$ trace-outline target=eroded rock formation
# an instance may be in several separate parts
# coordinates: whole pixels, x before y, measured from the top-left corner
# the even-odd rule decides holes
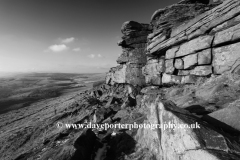
[[[239,61],[238,44],[240,37],[238,31],[239,27],[239,14],[240,2],[236,0],[227,0],[219,5],[197,16],[193,20],[188,20],[174,28],[174,27],[169,29],[171,33],[167,38],[162,38],[162,34],[156,34],[162,29],[155,29],[154,33],[148,37],[148,47],[147,45],[148,54],[158,61],[164,61],[165,65],[160,73],[156,71],[153,75],[151,71],[147,70],[145,75],[151,75],[154,80],[157,74],[162,78],[162,83],[194,83],[190,79],[197,79],[200,77],[205,77],[214,74],[218,75],[229,72],[239,73]],[[154,61],[150,59],[145,68],[149,68],[148,65],[152,65],[150,61]],[[162,66],[156,63],[156,67]],[[211,8],[208,4],[208,9]],[[156,85],[156,82],[151,84]]]
[[[239,81],[231,80],[232,75],[237,75],[239,80],[240,66],[240,55],[239,51],[240,39],[240,1],[236,0],[216,0],[212,1],[204,0],[183,0],[176,4],[159,10],[152,15],[150,25],[153,29],[148,31],[148,35],[143,32],[139,23],[133,22],[125,22],[122,28],[123,40],[118,43],[125,50],[132,44],[128,38],[138,35],[134,42],[144,43],[141,47],[144,51],[137,50],[131,54],[123,53],[117,60],[122,69],[112,69],[107,77],[107,84],[117,83],[120,72],[124,78],[120,83],[130,83],[126,75],[132,70],[135,71],[136,62],[142,65],[142,72],[140,72],[140,65],[137,70],[144,76],[139,76],[139,74],[132,74],[134,81],[133,85],[140,85],[142,88],[140,95],[136,96],[138,111],[146,116],[145,123],[150,124],[158,124],[162,125],[171,123],[189,125],[199,123],[201,128],[169,129],[158,128],[153,130],[147,129],[138,129],[137,133],[134,137],[137,143],[135,148],[135,152],[125,157],[125,159],[134,160],[141,158],[145,160],[176,160],[180,159],[187,160],[200,160],[204,159],[219,160],[236,160],[240,159],[239,127],[240,120],[237,116],[239,112]],[[193,84],[195,88],[179,85],[175,88],[164,88],[164,86],[170,86],[173,84]],[[207,81],[208,81],[199,86],[200,81]],[[130,64],[135,64],[134,67],[126,67]],[[123,110],[121,114],[127,115]],[[145,81],[143,84],[143,77],[145,77]],[[147,40],[142,38],[147,36]]]
[[[1,144],[10,144],[0,148],[1,153],[0,158],[20,160],[27,159],[48,159],[69,160],[80,159],[89,160],[93,159],[116,160],[225,160],[240,160],[240,123],[239,119],[240,89],[240,4],[240,0],[215,0],[211,3],[207,0],[183,0],[178,3],[164,9],[157,10],[153,15],[150,24],[144,24],[132,21],[125,22],[121,29],[123,36],[118,45],[122,47],[123,52],[117,60],[118,66],[111,68],[106,77],[106,83],[77,95],[48,105],[52,107],[58,106],[61,110],[53,115],[47,116],[41,120],[41,126],[37,119],[32,120],[34,125],[12,130],[12,134],[8,134],[8,129],[4,123],[0,126]],[[135,128],[109,128],[105,130],[98,128],[91,129],[67,128],[57,129],[55,125],[58,121],[73,124],[87,124],[91,123],[104,124],[138,124],[159,125],[163,128],[154,127],[154,129],[141,127]],[[15,121],[24,124],[21,118],[8,124],[10,128],[15,128]],[[171,128],[169,124],[186,126],[181,128],[175,127]],[[48,134],[41,133],[44,129]],[[31,140],[37,142],[32,145]],[[50,112],[45,110],[44,115]],[[189,83],[193,85],[185,85]]]
[[[110,70],[106,78],[106,84],[123,83],[127,83],[141,86],[145,85],[145,79],[143,74],[142,73],[142,68],[146,63],[147,59],[146,57],[146,53],[147,35],[151,33],[152,29],[150,25],[146,24],[142,24],[137,22],[131,21],[126,21],[122,26],[121,30],[123,34],[122,39],[122,40],[118,42],[118,46],[122,46],[123,53],[118,57],[117,62],[119,66],[112,68]]]
[[[176,4],[156,11],[151,18],[151,25],[137,23],[132,21],[126,22],[122,25],[123,40],[118,43],[123,48],[123,52],[117,61],[120,65],[118,67],[112,68],[108,74],[107,79],[107,84],[120,83],[128,83],[141,86],[148,85],[158,85],[175,83],[180,84],[194,83],[198,79],[202,77],[208,77],[212,75],[220,75],[228,72],[235,73],[239,73],[240,57],[239,52],[238,54],[240,37],[239,31],[240,25],[240,2],[236,0],[215,1],[211,3],[207,1],[195,1],[183,0]],[[150,26],[152,26],[152,31]]]

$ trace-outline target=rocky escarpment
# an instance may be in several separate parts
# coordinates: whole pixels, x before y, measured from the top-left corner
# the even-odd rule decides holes
[[[124,23],[121,30],[124,35],[118,43],[123,48],[123,52],[117,60],[120,65],[111,69],[106,79],[106,84],[123,83],[127,83],[142,86],[148,85],[179,84],[195,83],[199,78],[222,74],[226,72],[239,72],[239,56],[237,52],[239,39],[238,31],[239,25],[239,2],[235,0],[217,1],[210,2],[208,1],[195,1],[183,0],[178,3],[163,9],[159,9],[152,15],[150,25],[136,22],[130,21]]]
[[[124,23],[122,27],[123,38],[118,44],[123,47],[123,52],[117,60],[119,66],[111,68],[106,78],[106,84],[100,85],[92,89],[78,94],[74,96],[52,102],[40,104],[41,108],[37,106],[32,106],[35,112],[25,116],[25,110],[4,115],[2,119],[11,119],[6,123],[1,121],[0,144],[8,144],[0,146],[0,159],[9,159],[22,160],[26,159],[39,160],[53,159],[60,160],[104,160],[219,160],[240,160],[240,123],[239,119],[240,109],[240,103],[239,46],[240,2],[236,0],[218,0],[211,4],[204,0],[183,0],[175,5],[156,11],[152,18],[151,25],[130,21]],[[77,128],[79,124],[89,125],[116,124],[139,124],[137,128],[110,128],[106,129],[96,128],[87,129]],[[64,124],[72,124],[76,126],[71,128],[55,127],[60,122]],[[174,83],[178,85],[170,85]]]
[[[175,86],[167,88],[151,87],[146,87],[141,90],[129,84],[115,84],[111,86],[104,84],[87,91],[78,94],[65,97],[59,97],[59,99],[40,102],[28,108],[11,112],[1,116],[0,149],[0,159],[7,160],[11,159],[18,160],[23,160],[27,159],[34,160],[78,160],[76,159],[89,160],[95,159],[104,160],[137,160],[141,159],[146,160],[178,160],[181,158],[184,160],[200,160],[204,159],[223,160],[240,160],[239,123],[240,82],[238,77],[230,83],[231,77],[220,76],[216,78],[211,77],[208,81],[198,86],[193,85],[189,86]],[[131,128],[127,127],[121,128],[108,128],[107,130],[98,128],[84,129],[77,127],[80,124],[88,125],[93,124],[106,124],[135,124],[150,126],[153,124],[177,124],[194,126],[199,123],[200,128],[169,128],[164,129],[160,128],[142,127]],[[213,106],[215,100],[216,106],[215,110],[205,104],[200,103],[201,98]],[[74,124],[70,128],[64,127],[57,127],[59,122],[63,124]],[[206,111],[201,111],[204,106]]]
[[[231,159],[236,160],[240,159],[239,126],[239,119],[237,116],[239,112],[239,91],[240,56],[239,52],[240,36],[239,31],[240,25],[240,2],[237,0],[215,0],[210,2],[202,0],[183,0],[176,4],[156,11],[153,15],[151,19],[152,32],[147,36],[147,47],[145,53],[142,58],[146,59],[145,64],[142,68],[142,73],[145,78],[145,83],[138,83],[143,88],[140,95],[137,96],[137,107],[139,112],[146,116],[143,123],[150,124],[157,124],[161,125],[171,123],[189,125],[199,123],[201,128],[188,128],[168,129],[158,128],[152,130],[143,128],[138,130],[134,138],[136,142],[135,152],[126,156],[125,159],[146,159],[176,160],[180,159],[187,160],[200,160],[204,159],[221,160]],[[127,64],[132,58],[121,55],[117,62]],[[109,77],[113,77],[120,74],[114,70],[110,72],[111,76],[107,75],[107,83],[109,84]],[[126,22],[123,26],[129,24],[129,28],[140,27],[137,23]],[[128,71],[121,69],[121,77],[125,77]],[[129,83],[126,79],[119,82],[115,78],[115,83]],[[126,43],[123,39],[119,44],[126,48]],[[138,82],[137,75],[132,75],[136,82]],[[236,79],[231,79],[232,75],[237,75]],[[141,59],[142,52],[139,52],[139,59]],[[149,84],[149,88],[144,86]],[[140,35],[143,32],[138,31]],[[170,84],[178,84],[175,86]]]
[[[155,29],[154,33],[150,34],[148,38],[149,42],[147,48],[148,52],[147,52],[150,57],[144,69],[145,75],[152,77],[154,80],[157,74],[162,81],[157,83],[152,83],[153,85],[157,85],[167,83],[195,83],[199,77],[207,77],[213,74],[217,75],[229,72],[239,73],[239,60],[240,56],[238,52],[239,48],[239,42],[240,38],[239,31],[240,25],[239,14],[240,2],[236,0],[227,0],[210,10],[205,12],[186,22],[172,29],[171,27],[169,37],[165,38],[161,38],[166,35],[162,33],[158,34],[162,29]],[[165,17],[164,15],[160,15],[160,19]]]
[[[106,81],[107,84],[122,83],[127,83],[141,86],[145,85],[145,79],[143,74],[142,73],[142,68],[146,63],[147,59],[146,57],[146,53],[147,35],[151,33],[152,29],[150,25],[146,24],[142,24],[137,22],[131,21],[126,21],[122,26],[121,30],[123,34],[122,39],[122,40],[118,42],[118,46],[122,46],[123,53],[118,57],[117,62],[119,66],[112,68],[110,70],[107,76]]]

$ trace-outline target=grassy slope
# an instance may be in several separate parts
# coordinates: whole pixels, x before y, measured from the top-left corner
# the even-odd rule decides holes
[[[45,99],[56,97],[70,93],[91,88],[94,82],[105,79],[105,74],[76,74],[54,73],[32,73],[30,74],[21,74],[16,76],[12,76],[5,78],[0,78],[0,114],[2,114],[12,110],[17,109],[28,106],[35,102]]]

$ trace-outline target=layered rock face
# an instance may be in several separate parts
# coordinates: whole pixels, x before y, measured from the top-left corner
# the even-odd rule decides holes
[[[107,84],[122,83],[127,83],[140,86],[145,85],[145,79],[143,74],[142,73],[142,68],[146,63],[147,59],[146,57],[146,53],[147,35],[151,33],[152,32],[152,28],[147,24],[142,24],[137,22],[131,21],[126,21],[122,26],[121,30],[123,34],[122,39],[122,40],[118,42],[118,46],[122,46],[123,53],[118,57],[117,62],[120,65],[118,66],[110,69],[109,73],[107,74],[106,81]]]
[[[218,4],[219,1],[210,5],[203,4],[198,2],[188,4],[187,1],[182,1],[177,4],[156,12],[152,17],[152,21],[154,32],[148,36],[148,43],[147,50],[148,57],[147,65],[143,68],[146,79],[152,85],[158,85],[166,83],[195,83],[199,77],[207,77],[213,74],[217,75],[226,73],[227,72],[239,73],[240,67],[239,41],[240,39],[240,2],[237,0],[226,0]],[[181,14],[186,6],[185,10],[186,13],[179,16],[175,15],[177,10],[173,10],[180,5],[186,5],[180,10]],[[194,4],[196,10],[192,12],[186,7],[191,4],[191,10]],[[185,20],[185,19],[196,17],[191,20]],[[150,78],[153,81],[149,81]],[[174,11],[173,13],[169,11]]]

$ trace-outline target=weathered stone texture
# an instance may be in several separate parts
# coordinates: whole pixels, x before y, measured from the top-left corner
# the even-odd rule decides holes
[[[121,28],[121,30],[124,35],[128,35],[135,32],[142,31],[147,31],[152,29],[149,25],[145,24],[142,24],[134,21],[128,21],[124,22]]]
[[[221,131],[217,130],[211,126],[195,117],[187,111],[176,106],[173,102],[169,101],[160,101],[160,97],[151,100],[151,95],[147,95],[143,98],[147,100],[147,103],[143,103],[148,110],[147,113],[147,120],[144,121],[144,123],[151,124],[167,124],[171,123],[178,124],[183,124],[189,126],[194,124],[201,128],[192,128],[188,127],[171,129],[173,128],[157,128],[152,130],[144,128],[138,130],[136,137],[139,146],[146,148],[154,155],[155,159],[168,160],[180,160],[178,159],[187,160],[227,160],[236,159],[236,160],[240,158],[240,147],[237,141],[233,140],[233,137],[225,136]]]
[[[126,81],[126,70],[127,66],[125,65],[119,65],[119,66],[112,68],[110,72],[110,78],[113,84],[114,83],[125,83]],[[107,79],[109,79],[108,77]]]
[[[190,74],[194,75],[203,76],[207,76],[212,74],[212,65],[208,65],[206,66],[198,66],[194,68],[194,69],[190,71]]]
[[[178,76],[167,74],[164,73],[162,77],[162,82],[163,84],[167,84],[169,83],[172,84],[170,83],[176,84],[180,84],[182,80],[182,76]]]
[[[221,31],[217,33],[216,33],[213,45],[216,46],[214,45],[218,45],[220,44],[229,42],[239,40],[240,38],[240,24],[238,24],[225,30]]]
[[[155,11],[151,18],[151,24],[153,24],[154,28],[154,30],[161,28],[173,28],[179,25],[188,20],[193,18],[197,15],[202,13],[209,9],[207,3],[203,3],[199,1],[192,1],[184,0],[174,5],[166,7],[166,8]]]
[[[164,58],[169,59],[175,58],[176,54],[176,53],[179,49],[179,46],[172,48],[166,51],[166,57]]]
[[[183,60],[178,58],[179,59],[175,59],[175,61],[174,65],[176,69],[184,69],[184,64]]]
[[[239,117],[240,111],[240,100],[238,100],[232,103],[227,107],[223,109],[219,110],[205,116],[205,118],[211,120],[211,119],[207,118],[210,116],[212,118],[213,118],[212,120],[217,120],[225,124],[220,127],[227,129],[225,130],[229,130],[232,129],[227,126],[230,126],[235,129],[239,131],[240,131],[240,115]],[[213,122],[214,124],[214,121]]]
[[[194,54],[190,55],[183,57],[184,65],[184,69],[188,69],[192,68],[197,65],[198,61],[197,54]]]
[[[198,65],[206,65],[211,64],[212,60],[211,49],[206,49],[208,50],[205,50],[201,52],[198,53]]]
[[[211,30],[211,33],[215,33],[231,27],[239,23],[240,21],[240,15],[239,15],[235,17],[217,26]]]
[[[234,17],[240,13],[240,2],[237,0],[226,0],[221,4],[214,8],[198,16],[187,23],[184,24],[177,27],[172,30],[170,38],[164,41],[159,43],[157,42],[152,43],[148,48],[148,50],[150,54],[155,53],[159,52],[158,51],[166,49],[171,47],[172,46],[194,38],[205,34],[210,30],[215,27]]]
[[[164,73],[165,67],[164,59],[155,59],[153,60],[148,61],[147,65],[144,67],[143,68],[143,73],[146,75],[158,75],[162,73],[163,71]]]
[[[147,75],[145,77],[146,84],[154,85],[158,85],[158,86],[162,84],[162,77],[159,75],[149,75],[151,76]]]
[[[147,37],[145,34],[144,36],[131,38],[125,39],[125,44],[128,45],[134,44],[145,43],[147,42]]]
[[[124,52],[118,57],[117,62],[118,63],[120,64],[129,62],[132,63],[136,63],[145,64],[147,60],[146,56],[146,52],[145,48],[138,48],[134,49],[128,49],[124,50]]]
[[[174,70],[175,72],[174,64],[174,60],[172,59],[168,60],[166,60],[165,63],[165,73],[172,74],[173,74]]]
[[[185,75],[189,75],[190,74],[190,70],[178,70],[178,75],[183,75],[181,76]]]
[[[240,49],[240,43],[237,43],[229,45],[222,47],[214,48],[213,51],[213,61],[214,73],[217,74],[221,74],[228,71],[228,72],[232,72],[234,69],[240,65],[240,51],[239,53]]]
[[[126,69],[125,73],[126,71],[125,77],[126,75],[126,83],[129,83],[130,84],[142,86],[145,85],[145,78],[142,72],[142,69],[143,65],[139,64],[128,64],[126,68]]]
[[[145,78],[142,71],[142,67],[146,64],[147,60],[146,53],[147,38],[148,34],[152,32],[152,27],[148,24],[139,23],[134,21],[128,21],[124,23],[123,24],[121,30],[123,34],[122,39],[118,43],[119,46],[122,46],[123,50],[123,53],[118,57],[117,62],[117,63],[121,64],[122,67],[112,68],[108,74],[107,73],[106,82],[107,84],[122,83],[128,83],[133,85],[144,86],[145,84]]]
[[[191,75],[186,75],[188,76],[183,76],[182,78],[182,82],[180,83],[185,84],[195,84],[198,78],[197,76]]]
[[[213,41],[213,36],[201,36],[201,37],[194,39],[181,45],[179,49],[176,53],[176,56],[174,57],[179,57],[184,56],[189,54],[194,53],[200,50],[206,49],[211,47],[212,39]]]
[[[230,72],[240,74],[240,54],[238,54],[240,37],[240,1],[234,0],[227,0],[221,3],[216,3],[207,5],[203,2],[188,0],[182,0],[177,4],[157,11],[153,14],[151,22],[153,29],[148,25],[130,21],[123,24],[122,31],[124,35],[123,40],[119,43],[123,48],[123,54],[118,58],[117,62],[121,64],[132,64],[130,63],[141,64],[144,66],[141,71],[134,69],[133,74],[129,74],[138,77],[143,77],[141,74],[145,76],[146,83],[155,85],[163,83],[178,83],[179,79],[181,79],[181,83],[192,83],[196,79],[191,76],[206,77],[215,74],[222,74],[226,72]],[[202,9],[194,8],[195,13],[189,13],[188,11],[193,10],[188,7],[195,7],[203,7]],[[118,71],[116,75],[108,76],[109,77],[119,77],[120,72]],[[106,81],[113,83],[112,78],[107,78]],[[136,80],[131,80],[131,83],[138,81]],[[211,10],[204,13],[201,13],[205,11],[210,9]],[[147,45],[147,49],[143,48]],[[130,75],[126,80],[130,78]]]

